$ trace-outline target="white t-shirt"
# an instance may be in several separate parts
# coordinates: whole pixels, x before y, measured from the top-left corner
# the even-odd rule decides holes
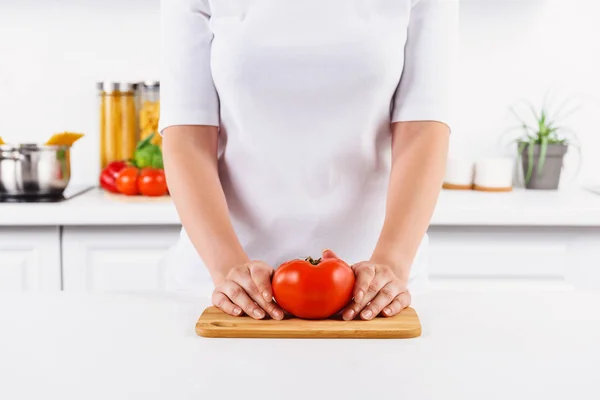
[[[350,263],[369,259],[382,229],[391,161],[391,122],[433,120],[451,124],[451,87],[458,32],[458,0],[162,0],[161,79],[161,107],[160,130],[172,125],[212,125],[220,127],[220,175],[235,230],[249,257],[266,261],[275,267],[286,259],[318,255],[329,247]],[[181,240],[174,250],[172,264],[175,281],[189,288],[210,284],[208,272],[183,230]],[[411,273],[413,278],[420,273],[416,261]]]

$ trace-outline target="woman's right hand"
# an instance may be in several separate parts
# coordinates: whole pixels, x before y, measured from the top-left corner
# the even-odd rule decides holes
[[[284,315],[283,311],[279,308],[273,300],[273,296],[271,286],[271,278],[275,270],[265,263],[260,261],[251,261],[251,262],[232,268],[227,275],[224,280],[217,283],[212,296],[213,305],[230,315],[235,316],[239,316],[244,313],[255,319],[263,319],[268,314],[274,319],[279,320],[283,319]]]

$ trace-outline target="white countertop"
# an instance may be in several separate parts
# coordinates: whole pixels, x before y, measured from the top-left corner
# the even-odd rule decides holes
[[[542,399],[547,400],[572,398],[580,400],[600,398],[600,386],[596,383],[600,372],[600,312],[600,294],[574,291],[506,292],[446,291],[415,296],[413,304],[424,324],[421,338],[402,340],[208,339],[195,336],[194,324],[207,302],[201,299],[168,295],[94,295],[61,293],[44,295],[0,294],[0,399],[178,399],[287,399],[377,399],[462,399]]]
[[[600,194],[595,194],[582,190],[548,191],[536,191],[516,190],[510,193],[487,193],[471,191],[442,191],[437,208],[432,220],[431,226],[453,226],[462,225],[485,226],[593,226],[600,227]],[[0,226],[55,225],[179,225],[178,215],[169,197],[159,198],[128,197],[111,195],[99,190],[94,190],[64,202],[47,204],[0,204]]]
[[[442,191],[437,207],[432,220],[432,225],[446,225],[450,226],[461,225],[524,226],[593,226],[600,227],[600,195],[581,189],[554,191],[544,191],[516,189],[512,192],[504,193],[492,193],[473,191],[456,191],[446,190]]]
[[[0,226],[45,226],[52,225],[61,226],[77,225],[81,226],[108,225],[180,225],[178,214],[169,196],[155,198],[138,196],[132,197],[111,194],[99,189],[95,189],[65,201],[57,203],[6,203],[0,204]]]

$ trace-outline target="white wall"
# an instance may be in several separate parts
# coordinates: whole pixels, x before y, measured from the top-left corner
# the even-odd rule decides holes
[[[600,182],[600,177],[597,172],[600,168],[600,128],[596,121],[600,111],[600,23],[600,7],[596,1],[586,0],[553,0],[537,1],[515,0],[469,0],[461,2],[461,59],[462,81],[460,97],[460,116],[456,134],[452,138],[452,154],[475,157],[491,154],[503,154],[498,139],[508,128],[516,124],[507,107],[525,98],[540,105],[549,89],[561,96],[574,96],[583,107],[564,123],[576,131],[581,141],[584,164],[579,176],[580,183]],[[564,177],[572,177],[578,161],[575,151],[569,153]]]
[[[0,0],[0,135],[7,141],[43,141],[53,133],[67,130],[84,132],[88,135],[75,145],[72,151],[73,183],[95,183],[99,172],[98,111],[95,82],[99,80],[141,80],[158,78],[159,25],[159,0],[18,0]]]
[[[66,130],[83,131],[89,135],[73,148],[73,182],[95,182],[98,169],[97,109],[95,87],[96,80],[135,80],[158,78],[158,18],[159,0],[19,0],[0,0],[0,136],[12,141],[42,141],[54,132]],[[600,183],[595,171],[600,170],[600,128],[594,119],[600,112],[600,6],[593,0],[553,0],[538,1],[516,0],[462,0],[461,21],[462,82],[458,98],[460,115],[452,137],[452,155],[472,158],[505,152],[498,145],[498,138],[514,121],[506,108],[524,97],[540,103],[548,88],[555,88],[560,95],[580,95],[584,108],[567,122],[580,136],[583,146],[584,165],[579,181]],[[572,173],[576,158],[570,155],[566,175]]]

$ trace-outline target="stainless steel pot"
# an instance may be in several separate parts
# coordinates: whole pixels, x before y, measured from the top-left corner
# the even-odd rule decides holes
[[[0,197],[44,197],[61,196],[69,182],[71,173],[70,164],[70,146],[51,146],[34,144],[6,145],[0,145]]]

